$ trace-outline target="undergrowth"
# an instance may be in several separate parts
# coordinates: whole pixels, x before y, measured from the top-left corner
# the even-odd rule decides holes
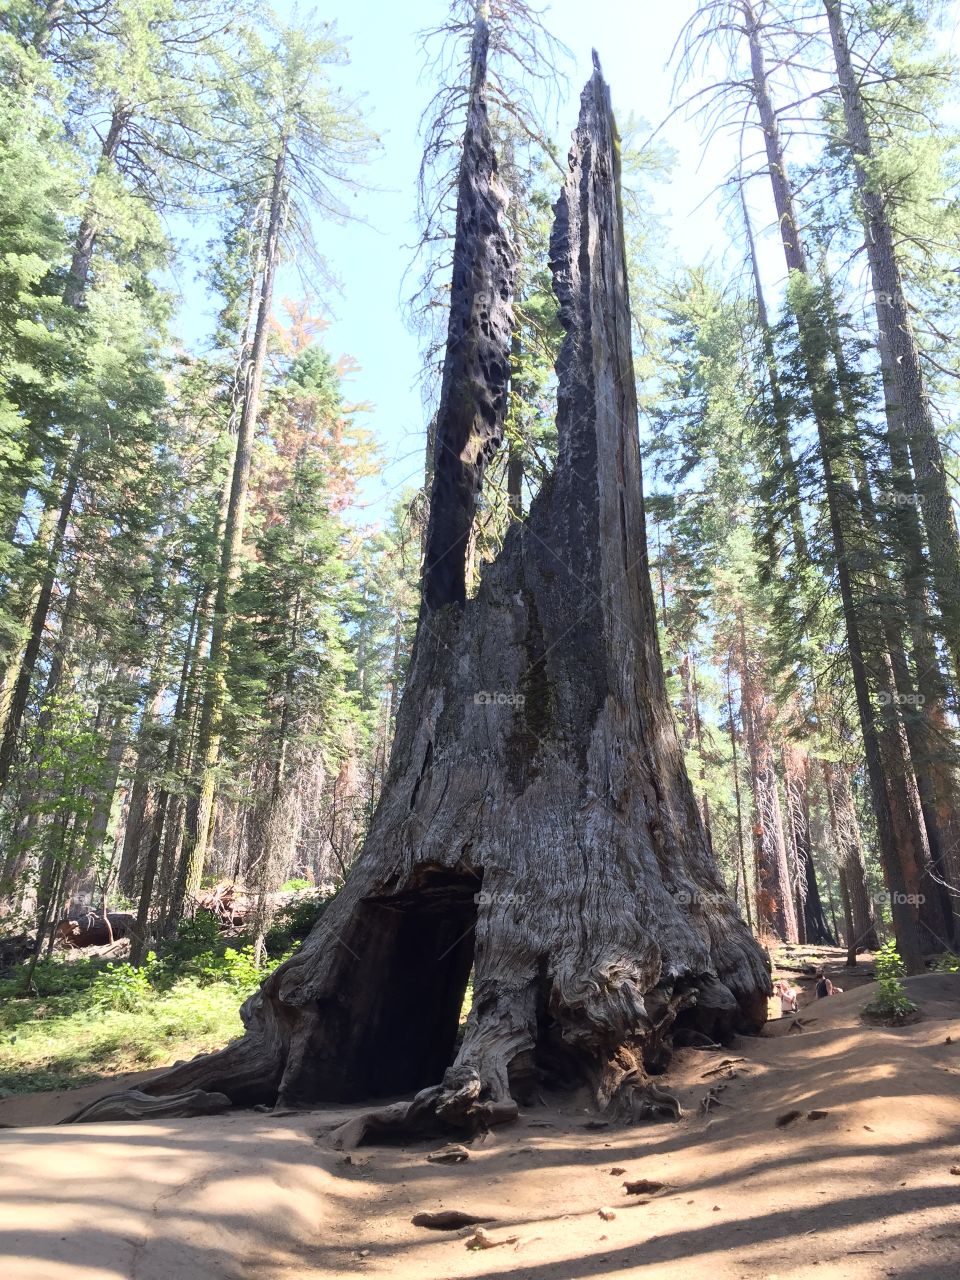
[[[875,973],[878,993],[864,1008],[863,1013],[869,1017],[891,1024],[901,1024],[917,1012],[917,1007],[907,994],[902,981],[905,974],[905,967],[896,948],[896,944],[891,940],[878,949],[875,955]]]
[[[207,912],[182,922],[177,935],[159,955],[151,951],[142,967],[90,958],[66,961],[56,956],[38,961],[34,974],[35,995],[25,995],[21,966],[0,979],[0,1095],[74,1087],[114,1074],[162,1066],[222,1047],[243,1031],[238,1008],[275,966],[293,952],[309,931],[326,902],[316,894],[296,900],[278,916],[267,936],[268,963],[258,970],[252,943],[247,939],[223,940],[213,916]]]

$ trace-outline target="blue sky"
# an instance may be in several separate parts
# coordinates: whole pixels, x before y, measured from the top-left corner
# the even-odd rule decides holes
[[[317,227],[317,239],[341,288],[320,296],[331,317],[323,340],[333,356],[352,356],[359,367],[348,386],[348,397],[372,405],[363,422],[379,440],[387,464],[381,477],[366,484],[363,519],[378,519],[392,494],[422,475],[425,421],[417,379],[420,367],[418,344],[405,323],[403,299],[410,286],[403,280],[415,238],[416,179],[421,147],[417,124],[433,89],[423,73],[424,53],[417,32],[444,19],[447,0],[332,0],[316,10],[323,19],[333,19],[349,53],[349,64],[332,72],[346,95],[357,98],[370,124],[382,139],[382,149],[360,176],[375,189],[348,197],[360,220],[342,225],[326,222]],[[693,0],[664,4],[619,0],[556,0],[545,13],[545,24],[572,51],[567,91],[558,106],[556,137],[564,148],[576,120],[580,88],[591,73],[591,46],[597,49],[619,119],[632,115],[658,125],[669,112],[672,74],[665,66],[682,24],[694,8]],[[728,242],[712,189],[725,177],[732,156],[728,146],[715,145],[702,158],[702,142],[697,125],[677,115],[664,128],[661,139],[678,153],[674,178],[657,196],[671,243],[691,265],[708,259],[721,263]],[[181,327],[184,338],[201,344],[212,328],[213,304],[183,271],[177,280],[184,297]],[[279,298],[298,292],[297,274],[289,269],[279,278]],[[283,18],[296,16],[298,8],[281,0],[277,8]]]
[[[342,282],[343,294],[330,300],[335,316],[324,339],[334,354],[349,352],[361,366],[353,385],[356,398],[373,402],[369,421],[389,461],[380,483],[380,495],[405,482],[416,482],[422,470],[425,424],[417,380],[420,362],[416,339],[407,330],[403,316],[404,272],[411,256],[408,247],[414,240],[415,183],[420,156],[418,121],[433,86],[421,76],[424,59],[417,32],[443,20],[446,0],[416,0],[412,3],[389,3],[384,0],[336,0],[321,11],[336,17],[339,32],[348,42],[351,64],[341,75],[346,90],[362,95],[370,122],[383,138],[383,150],[368,174],[382,191],[358,198],[369,224],[325,228],[321,234],[330,262]],[[671,73],[664,68],[683,22],[693,8],[692,0],[660,5],[644,0],[554,0],[544,18],[549,28],[572,52],[567,96],[559,105],[556,136],[564,147],[575,124],[580,90],[591,72],[591,47],[597,48],[619,118],[632,114],[658,125],[670,108]],[[725,158],[713,152],[700,166],[701,141],[696,127],[677,118],[666,127],[663,140],[678,151],[677,175],[659,197],[674,244],[681,241],[687,261],[719,256],[726,242],[710,190],[724,176]],[[375,501],[379,487],[372,485],[368,495]]]

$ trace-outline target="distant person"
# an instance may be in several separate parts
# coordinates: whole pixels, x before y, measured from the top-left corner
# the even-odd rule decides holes
[[[835,986],[832,982],[825,974],[823,970],[817,973],[816,996],[818,999],[838,994],[842,994],[842,988]]]
[[[779,979],[774,988],[775,995],[779,997],[780,1002],[781,1016],[798,1012],[797,998],[799,992],[785,979]]]

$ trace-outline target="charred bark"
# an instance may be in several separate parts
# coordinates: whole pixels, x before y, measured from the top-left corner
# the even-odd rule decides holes
[[[665,1065],[676,1029],[691,1027],[715,1037],[763,1024],[770,983],[766,960],[726,894],[709,850],[666,698],[647,559],[616,138],[607,89],[598,68],[587,85],[551,243],[552,266],[566,336],[559,360],[558,464],[524,521],[511,525],[499,557],[486,567],[475,598],[422,614],[388,774],[367,841],[344,886],[299,952],[272,974],[244,1007],[245,1036],[222,1052],[175,1068],[146,1086],[154,1095],[194,1088],[224,1092],[235,1101],[293,1105],[419,1092],[414,1101],[353,1127],[352,1141],[368,1130],[471,1129],[511,1118],[537,1087],[589,1086],[597,1104],[629,1117],[675,1110],[646,1076]],[[475,997],[459,1052],[455,1046],[459,1011],[472,965]]]
[[[457,214],[447,342],[435,432],[431,504],[425,544],[423,594],[425,606],[433,610],[450,603],[463,603],[466,596],[466,562],[469,539],[485,467],[502,443],[507,404],[513,319],[511,303],[517,268],[516,253],[504,218],[507,196],[497,177],[497,162],[486,110],[488,26],[482,15],[477,15],[471,51],[471,80],[466,131],[459,173]]]

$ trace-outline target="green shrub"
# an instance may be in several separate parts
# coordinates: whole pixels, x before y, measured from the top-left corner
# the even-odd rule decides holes
[[[878,993],[863,1011],[870,1016],[892,1023],[901,1023],[918,1008],[907,996],[902,980],[905,974],[905,968],[897,950],[895,942],[891,940],[877,951],[875,957],[875,971]]]
[[[37,997],[42,1000],[72,1001],[88,992],[96,974],[103,967],[102,962],[92,959],[86,959],[64,962],[57,958],[46,957],[39,959],[34,971],[33,982]],[[24,966],[18,966],[5,978],[0,980],[0,1002],[22,996],[26,970]]]
[[[311,882],[303,878],[292,878],[284,883],[281,887],[280,892],[298,892],[312,888]]]
[[[946,951],[936,958],[931,967],[934,972],[949,973],[954,973],[960,971],[960,958],[952,952]]]
[[[276,958],[298,945],[307,937],[327,906],[333,899],[334,895],[325,896],[318,890],[312,893],[302,895],[281,908],[277,913],[265,937],[267,951],[271,958]]]
[[[220,940],[220,930],[218,921],[212,912],[198,911],[194,917],[180,920],[175,937],[164,945],[163,952],[164,961],[176,971],[183,963],[215,948]]]
[[[110,1010],[134,1012],[142,1008],[145,1002],[155,997],[155,992],[151,982],[151,971],[157,967],[156,955],[150,952],[143,967],[137,968],[128,963],[109,964],[95,975],[89,991],[88,1004],[91,1009],[102,1011]]]

